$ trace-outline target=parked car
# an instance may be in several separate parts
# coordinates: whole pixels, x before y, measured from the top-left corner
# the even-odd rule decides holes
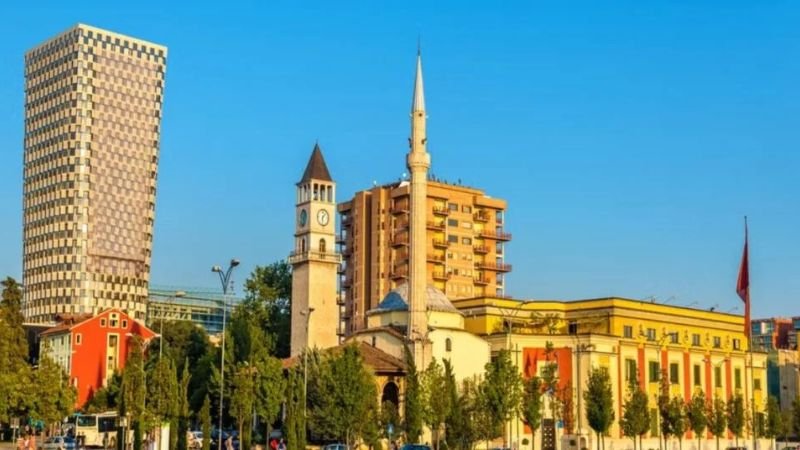
[[[401,450],[431,450],[431,446],[424,444],[404,444],[401,448]]]
[[[46,439],[40,448],[43,450],[67,450],[69,445],[71,445],[71,449],[75,449],[74,440],[70,444],[65,441],[66,438],[62,436],[53,436]]]
[[[330,443],[332,444],[328,444],[323,447],[323,450],[349,450],[349,448],[346,444],[338,443]]]

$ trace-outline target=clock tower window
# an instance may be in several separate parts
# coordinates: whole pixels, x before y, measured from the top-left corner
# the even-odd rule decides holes
[[[319,242],[319,252],[322,253],[326,253],[326,242],[324,238],[321,238]]]

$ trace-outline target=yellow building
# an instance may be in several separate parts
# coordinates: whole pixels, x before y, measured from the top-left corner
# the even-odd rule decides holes
[[[506,201],[485,195],[482,190],[464,186],[428,180],[425,218],[426,224],[427,282],[443,292],[450,298],[464,298],[487,295],[503,297],[505,290],[504,276],[512,267],[504,262],[504,246],[512,237],[503,230]],[[352,199],[338,205],[342,223],[338,239],[345,263],[340,269],[344,307],[342,313],[344,335],[365,329],[368,320],[367,315],[390,291],[409,279],[409,240],[410,183],[404,181],[357,192]]]
[[[619,298],[605,298],[570,301],[527,301],[486,297],[482,298],[453,300],[453,304],[465,315],[465,330],[484,337],[491,345],[493,353],[509,348],[522,375],[528,377],[541,372],[541,367],[548,361],[557,363],[562,393],[573,405],[574,423],[564,423],[560,433],[579,436],[593,449],[592,439],[582,404],[582,389],[586,384],[590,367],[606,367],[611,376],[616,418],[610,432],[610,438],[625,439],[619,443],[625,448],[631,444],[620,432],[619,423],[629,381],[634,377],[648,394],[651,404],[651,438],[658,435],[656,399],[662,374],[669,379],[671,395],[687,400],[701,390],[708,399],[716,397],[726,400],[733,395],[742,394],[748,410],[753,397],[758,411],[764,411],[766,399],[766,353],[753,353],[754,366],[751,379],[750,361],[742,316],[657,303]],[[518,420],[509,431],[508,442],[518,442],[527,436],[523,425]],[[545,350],[548,342],[552,344],[552,351]],[[683,445],[697,445],[688,441]]]
[[[28,322],[51,322],[58,313],[96,313],[107,308],[119,308],[140,321],[145,318],[151,255],[162,102],[167,51],[163,46],[82,24],[79,24],[27,52],[25,56],[25,116],[23,214],[23,312]]]

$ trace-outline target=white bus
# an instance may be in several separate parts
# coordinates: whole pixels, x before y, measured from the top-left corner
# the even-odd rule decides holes
[[[117,417],[118,415],[116,411],[111,411],[95,414],[76,414],[69,417],[65,426],[65,433],[74,435],[78,443],[82,441],[86,447],[107,448],[112,450],[116,448],[117,436]]]

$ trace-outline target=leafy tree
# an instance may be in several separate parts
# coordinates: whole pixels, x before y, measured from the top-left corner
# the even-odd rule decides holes
[[[10,418],[20,416],[24,413],[26,398],[25,391],[19,386],[31,386],[31,374],[28,363],[28,346],[23,326],[24,318],[21,312],[22,291],[20,286],[12,277],[8,277],[0,283],[3,287],[0,308],[0,422],[8,422]]]
[[[240,441],[242,448],[249,448],[252,429],[250,425],[250,419],[254,406],[255,381],[254,380],[255,376],[253,368],[246,364],[239,364],[232,380],[233,392],[230,402],[231,413],[235,420],[238,427]]]
[[[522,380],[515,365],[512,362],[509,350],[501,350],[495,359],[486,364],[484,388],[489,411],[502,428],[511,420],[513,415],[519,410],[522,398]],[[505,446],[505,432],[504,437],[504,448]]]
[[[796,436],[800,435],[800,397],[797,397],[792,403],[792,418],[791,422],[792,426],[792,430]]]
[[[782,421],[782,417],[777,399],[773,396],[769,396],[767,400],[766,411],[766,422],[764,431],[765,431],[764,435],[772,441],[773,449],[775,446],[775,440],[780,434],[783,427]]]
[[[660,419],[660,427],[661,435],[664,441],[664,445],[666,446],[670,435],[673,435],[673,428],[672,417],[670,413],[670,384],[667,370],[662,368],[659,386],[659,394],[657,398],[657,403]]]
[[[122,377],[120,372],[115,372],[109,380],[106,386],[102,387],[92,394],[88,402],[84,405],[83,409],[85,413],[95,413],[116,410],[121,400],[120,394],[121,390]]]
[[[554,347],[551,341],[547,341],[545,345],[545,362],[543,363],[541,380],[543,390],[548,394],[550,414],[550,418],[559,419],[561,411],[560,398],[555,394],[559,392],[559,388],[558,369]]]
[[[45,354],[40,358],[38,368],[33,371],[31,395],[29,397],[29,417],[35,420],[40,420],[51,426],[58,423],[73,410],[76,399],[76,389],[70,384],[68,376],[58,364]]]
[[[178,383],[178,387],[176,415],[177,426],[175,427],[177,431],[177,446],[178,450],[186,450],[188,446],[187,437],[187,433],[189,430],[189,425],[190,413],[188,395],[188,389],[190,381],[190,376],[189,372],[190,368],[188,358],[183,365],[183,369],[181,377]],[[206,440],[210,440],[210,435],[204,435]]]
[[[590,369],[587,385],[587,389],[583,392],[587,419],[590,427],[596,432],[598,440],[598,450],[601,446],[605,449],[603,436],[607,433],[615,418],[613,402],[612,389],[608,369],[604,367]]]
[[[524,382],[523,394],[521,408],[521,415],[524,422],[531,430],[532,437],[535,441],[536,432],[541,425],[542,413],[542,405],[543,401],[542,394],[542,380],[537,376],[533,376]]]
[[[788,438],[792,430],[792,420],[793,414],[791,410],[785,410],[781,412],[781,429],[780,433],[783,438],[785,446],[788,442]]]
[[[695,435],[698,441],[698,449],[701,448],[700,440],[706,429],[708,424],[708,417],[706,413],[707,407],[707,402],[705,395],[702,391],[697,391],[692,397],[687,407],[686,415],[687,417],[689,427]]]
[[[202,450],[210,450],[212,426],[211,425],[211,406],[210,401],[208,396],[206,395],[199,413],[199,416],[201,424],[201,430],[203,434],[202,446]]]
[[[708,417],[708,429],[716,439],[717,450],[719,450],[719,438],[725,433],[727,425],[727,413],[725,401],[717,397],[713,402],[708,404],[708,409],[707,413]]]
[[[640,449],[642,436],[648,432],[650,427],[650,414],[647,395],[640,387],[635,376],[629,385],[629,391],[628,396],[623,406],[623,413],[620,419],[620,426],[625,436],[630,437],[634,443],[634,450],[637,448],[637,438],[639,439]]]
[[[555,396],[556,402],[560,407],[559,413],[560,413],[559,417],[563,425],[564,431],[567,434],[572,434],[574,429],[575,417],[575,410],[573,398],[573,387],[571,381],[566,381],[562,388],[557,391]]]
[[[423,411],[421,401],[421,388],[419,378],[414,360],[410,351],[406,347],[405,352],[405,357],[407,370],[406,379],[406,387],[404,407],[404,424],[405,438],[406,442],[413,443],[418,442],[422,433]]]
[[[446,419],[450,412],[451,402],[451,398],[446,395],[441,395],[446,392],[447,382],[442,366],[441,367],[434,358],[422,374],[421,381],[423,404],[423,416],[426,423],[433,432],[436,444],[436,448],[439,448],[441,429]]]
[[[256,411],[259,416],[264,421],[266,428],[265,438],[267,443],[271,432],[271,426],[277,419],[280,413],[285,394],[287,381],[283,375],[281,363],[278,359],[267,355],[254,363],[257,371],[256,386]]]
[[[143,347],[141,338],[137,336],[133,336],[129,344],[129,352],[125,367],[122,376],[122,400],[120,404],[120,415],[130,415],[134,431],[134,450],[141,450],[142,446],[142,436],[146,414],[145,402],[146,396],[145,374],[143,356]]]
[[[686,414],[686,403],[679,397],[673,397],[670,401],[668,406],[669,414],[669,418],[671,426],[671,433],[679,440],[679,449],[682,449],[682,440],[688,426]]]
[[[459,386],[456,382],[452,364],[446,358],[443,362],[446,382],[445,395],[449,396],[450,410],[445,422],[445,442],[448,449],[461,450],[471,450],[473,444],[477,439],[473,419],[475,406],[474,389],[472,388],[474,381],[466,380]]]
[[[306,424],[305,409],[306,401],[303,380],[303,368],[298,366],[289,370],[286,397],[286,420],[284,433],[286,437],[287,446],[287,450],[305,450],[306,442]]]
[[[148,410],[158,425],[171,421],[176,414],[178,399],[178,392],[177,377],[175,371],[175,367],[171,359],[167,358],[163,358],[155,362],[155,366],[150,372],[146,386],[147,392],[147,400],[146,402]]]
[[[265,266],[257,266],[244,283],[245,299],[240,306],[251,315],[257,318],[260,327],[270,338],[270,342],[275,355],[282,358],[289,356],[290,346],[291,277],[291,267],[286,261],[282,260]]]
[[[745,422],[744,402],[741,395],[735,395],[729,399],[727,406],[727,428],[735,436],[736,447],[738,447],[738,439],[741,437]]]
[[[379,419],[380,427],[384,437],[390,441],[394,441],[400,432],[401,420],[397,406],[392,402],[387,400],[382,403],[381,406]],[[388,431],[391,426],[392,432]]]
[[[473,392],[474,404],[471,417],[473,426],[475,427],[475,439],[486,441],[486,448],[489,448],[489,442],[503,434],[503,421],[499,420],[492,410],[492,395],[489,391],[488,387],[488,383],[485,379],[475,383],[470,387]]]

